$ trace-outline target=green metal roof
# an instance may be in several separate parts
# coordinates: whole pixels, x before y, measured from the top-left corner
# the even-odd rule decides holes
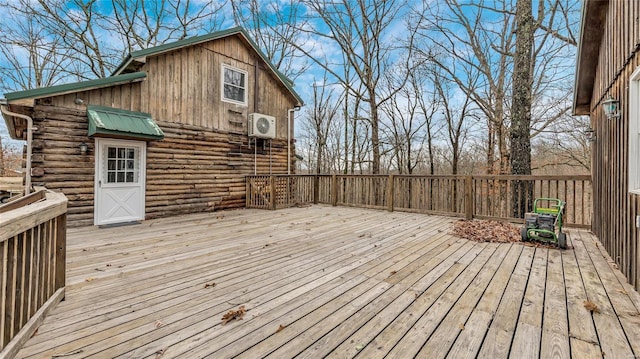
[[[147,77],[146,72],[135,72],[114,76],[92,80],[65,84],[22,91],[7,93],[4,95],[9,102],[17,100],[46,97],[68,93],[78,92],[84,90],[106,87],[141,80]]]
[[[146,139],[159,140],[164,138],[164,133],[160,128],[153,120],[151,115],[147,113],[130,111],[100,106],[88,106],[87,110],[89,126],[88,136],[100,135],[111,137],[141,138]]]
[[[142,59],[148,56],[162,53],[209,41],[237,34],[242,35],[263,60],[276,75],[283,84],[296,99],[299,103],[299,105],[303,105],[304,103],[300,96],[293,88],[292,84],[293,82],[280,72],[270,60],[260,49],[244,28],[239,27],[232,28],[194,37],[188,38],[174,42],[132,52],[124,60],[114,71],[112,76],[118,76],[125,71],[130,64],[137,59]]]

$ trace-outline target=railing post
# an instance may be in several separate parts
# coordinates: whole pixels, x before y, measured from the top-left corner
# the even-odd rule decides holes
[[[314,176],[313,195],[313,202],[314,204],[318,204],[319,200],[319,177],[317,174]]]
[[[331,200],[332,206],[337,206],[338,184],[337,186],[337,175],[333,174],[332,176],[331,185]]]
[[[65,213],[56,218],[56,239],[55,243],[56,249],[56,259],[55,288],[56,290],[65,286],[66,264],[66,230],[67,214]]]
[[[277,208],[276,205],[276,187],[275,176],[271,175],[270,178],[270,193],[271,191],[270,198],[271,196],[270,201],[271,199],[270,209],[274,210]]]
[[[394,176],[395,175],[391,174],[388,176],[387,191],[387,202],[388,210],[389,212],[393,212],[394,208]]]
[[[473,219],[474,205],[473,200],[474,202],[473,185],[473,176],[466,176],[465,181],[465,218],[469,220]]]
[[[245,206],[246,208],[250,208],[251,202],[251,191],[250,180],[248,176],[245,176]]]

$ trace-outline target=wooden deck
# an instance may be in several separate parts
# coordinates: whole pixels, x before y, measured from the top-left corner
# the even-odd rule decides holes
[[[640,297],[601,250],[596,239],[585,231],[570,231],[569,250],[536,248],[519,244],[476,243],[449,235],[454,218],[360,209],[316,206],[275,211],[243,210],[153,220],[137,225],[105,229],[81,228],[68,231],[67,299],[59,304],[18,354],[19,358],[167,358],[290,357],[379,358],[441,357],[523,358],[632,358],[640,356]],[[244,305],[247,311],[243,318],[222,325],[221,316]],[[583,304],[588,300],[596,304],[598,313],[591,313]]]

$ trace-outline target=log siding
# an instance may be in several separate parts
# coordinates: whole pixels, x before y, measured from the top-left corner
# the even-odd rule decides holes
[[[148,142],[147,149],[146,198],[146,219],[164,217],[179,214],[243,207],[245,202],[245,175],[256,173],[287,173],[286,140],[257,141],[257,145],[245,135],[226,132],[198,126],[162,121],[157,121],[165,134],[165,140]],[[37,186],[45,186],[50,189],[62,192],[68,197],[68,216],[70,225],[93,225],[95,151],[93,138],[87,137],[87,119],[85,111],[52,106],[38,105],[35,109],[34,123],[38,130],[34,134],[32,182]],[[88,155],[81,155],[78,148],[82,141],[89,145]]]

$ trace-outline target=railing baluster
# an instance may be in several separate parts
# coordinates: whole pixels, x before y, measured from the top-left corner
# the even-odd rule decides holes
[[[478,218],[514,220],[514,208],[524,208],[528,212],[531,208],[533,199],[541,197],[560,197],[567,202],[565,221],[568,225],[590,226],[591,219],[586,207],[590,182],[588,176],[575,177],[565,176],[470,176],[438,175],[432,176],[406,175],[274,175],[272,176],[247,176],[246,186],[247,192],[247,205],[254,208],[278,208],[307,203],[322,203],[370,208],[386,209],[390,211],[406,211],[432,213]],[[516,181],[522,185],[519,196],[514,192]]]

